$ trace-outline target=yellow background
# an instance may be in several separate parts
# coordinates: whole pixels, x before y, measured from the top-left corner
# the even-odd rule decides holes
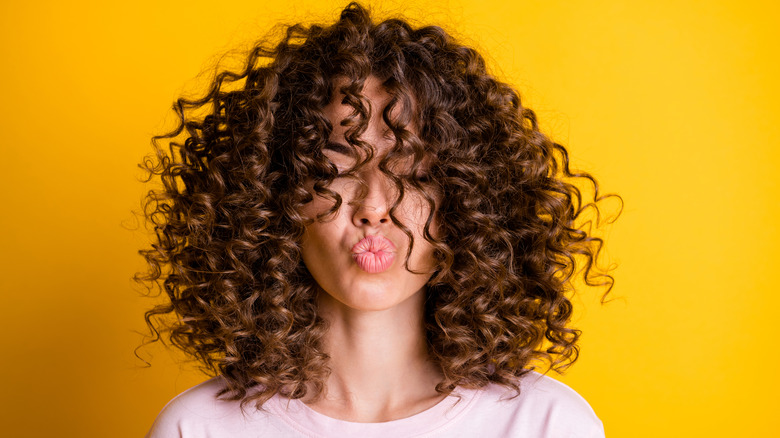
[[[605,190],[621,193],[626,205],[622,218],[608,230],[608,260],[619,264],[613,302],[601,307],[595,290],[582,295],[577,323],[585,332],[581,359],[562,379],[583,395],[601,417],[610,437],[705,436],[772,436],[777,430],[780,355],[775,324],[780,292],[776,277],[780,239],[777,225],[780,116],[779,7],[771,1],[445,1],[429,7],[422,1],[373,2],[383,14],[403,12],[425,23],[440,23],[489,55],[496,74],[516,85],[542,121],[543,128],[569,147],[576,165],[595,172]],[[0,88],[2,273],[0,436],[141,437],[167,400],[203,378],[158,345],[140,352],[153,363],[148,369],[132,355],[143,326],[142,313],[153,301],[141,298],[130,278],[143,264],[136,252],[147,240],[129,211],[138,209],[144,188],[136,165],[150,149],[149,138],[171,124],[170,104],[181,92],[198,90],[195,76],[225,51],[252,41],[277,21],[332,20],[345,3],[328,1],[254,1],[78,2],[4,2],[0,8]]]

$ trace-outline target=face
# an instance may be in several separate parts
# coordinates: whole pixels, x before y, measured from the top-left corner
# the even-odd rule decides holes
[[[421,298],[424,294],[425,285],[434,271],[433,247],[423,238],[423,228],[431,209],[422,194],[405,189],[404,198],[394,212],[395,217],[414,235],[414,247],[409,259],[410,272],[405,269],[406,255],[411,242],[408,236],[391,221],[389,210],[397,197],[397,187],[378,167],[379,162],[395,143],[381,115],[389,97],[376,78],[370,77],[365,83],[363,94],[370,104],[371,112],[368,127],[360,139],[373,147],[374,157],[356,173],[365,184],[362,198],[360,181],[342,176],[333,181],[329,188],[341,195],[343,202],[338,212],[307,227],[302,243],[302,255],[304,263],[322,290],[337,302],[352,309],[373,311],[393,308],[415,296]],[[339,123],[353,111],[351,106],[341,104],[342,95],[338,95],[324,110],[333,127],[328,147],[322,152],[342,171],[351,168],[355,161],[349,154],[349,145],[344,136],[347,129]],[[302,209],[303,216],[316,220],[317,214],[328,211],[334,201],[317,195],[309,184],[309,188],[315,199]],[[435,222],[429,230],[435,237]]]

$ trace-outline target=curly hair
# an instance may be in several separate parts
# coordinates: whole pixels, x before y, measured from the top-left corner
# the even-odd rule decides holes
[[[153,139],[157,155],[147,158],[141,166],[162,182],[162,188],[150,191],[145,200],[145,215],[157,234],[152,248],[140,251],[150,268],[136,279],[162,288],[168,299],[144,315],[153,340],[166,339],[227,381],[224,397],[260,406],[276,393],[293,398],[320,393],[328,373],[328,357],[320,345],[327,328],[316,307],[317,285],[301,259],[301,239],[308,223],[299,210],[314,198],[304,185],[313,179],[315,194],[332,199],[331,214],[341,208],[341,196],[327,187],[339,174],[322,152],[333,127],[322,111],[339,91],[354,110],[348,121],[347,142],[369,155],[346,173],[352,174],[371,158],[371,147],[360,141],[370,112],[360,91],[370,74],[378,78],[391,98],[381,115],[395,136],[395,147],[379,166],[400,190],[420,191],[432,208],[424,229],[424,238],[434,246],[437,267],[427,284],[424,321],[430,357],[440,367],[443,378],[435,389],[444,394],[459,386],[480,388],[492,381],[519,390],[518,378],[540,363],[559,371],[577,360],[580,331],[570,327],[572,282],[581,277],[587,285],[613,286],[613,278],[596,262],[603,244],[581,220],[587,209],[599,214],[599,201],[615,195],[600,195],[597,182],[589,173],[570,171],[567,150],[541,133],[533,110],[523,107],[517,91],[488,74],[483,57],[476,50],[459,44],[438,26],[415,28],[401,18],[374,23],[367,9],[351,2],[334,25],[290,25],[280,43],[256,43],[240,71],[220,70],[203,98],[177,100],[178,128]],[[402,175],[391,172],[387,160],[413,156],[412,172]],[[585,202],[575,180],[588,182],[594,198]],[[425,180],[418,171],[424,159],[431,163]],[[411,234],[389,209],[392,221],[413,240]],[[434,214],[442,218],[435,234],[429,230]],[[434,205],[430,185],[443,195]]]

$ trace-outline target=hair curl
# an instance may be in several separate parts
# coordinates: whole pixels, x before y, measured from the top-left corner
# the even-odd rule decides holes
[[[430,354],[444,376],[436,390],[446,392],[458,385],[480,388],[492,381],[518,390],[517,380],[538,360],[559,371],[577,360],[579,331],[569,326],[573,306],[567,296],[573,280],[581,275],[587,285],[613,286],[613,278],[596,263],[603,242],[578,221],[589,208],[599,216],[598,202],[611,195],[600,195],[597,181],[588,173],[570,171],[567,150],[541,133],[533,110],[523,107],[516,91],[488,74],[482,57],[435,26],[416,28],[397,18],[375,24],[364,7],[351,2],[331,27],[292,25],[277,45],[255,44],[242,71],[219,71],[206,95],[198,100],[181,98],[173,105],[181,122],[173,132],[153,138],[157,154],[141,165],[162,182],[162,189],[148,192],[144,213],[156,232],[156,243],[141,252],[149,264],[148,271],[137,276],[140,281],[160,285],[169,299],[144,315],[155,341],[166,331],[170,342],[227,379],[226,397],[261,404],[276,393],[295,398],[322,390],[329,360],[319,344],[327,328],[315,305],[317,286],[302,261],[300,243],[307,223],[298,211],[313,198],[304,183],[315,179],[314,191],[333,200],[332,213],[342,205],[340,195],[328,189],[337,171],[321,152],[333,127],[321,111],[339,90],[354,110],[347,136],[348,143],[371,152],[358,138],[365,126],[368,111],[360,90],[369,74],[378,77],[392,98],[382,115],[396,137],[395,154],[415,157],[411,175],[394,175],[385,162],[380,167],[404,194],[404,189],[419,190],[434,207],[423,180],[414,173],[424,158],[431,159],[430,178],[443,196],[432,213],[442,217],[435,238],[426,223],[423,237],[434,245],[438,266],[428,285],[424,322]],[[590,182],[594,198],[586,203],[572,179]],[[402,111],[391,117],[392,109],[400,102]],[[348,79],[337,91],[335,78]],[[393,222],[412,237],[390,211]],[[170,143],[167,149],[158,146],[162,139]],[[416,134],[405,128],[414,124]]]

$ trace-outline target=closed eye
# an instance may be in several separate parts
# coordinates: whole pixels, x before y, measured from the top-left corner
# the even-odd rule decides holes
[[[428,183],[432,181],[431,176],[430,174],[426,173],[422,174],[419,174],[416,178],[417,181],[424,183]]]

